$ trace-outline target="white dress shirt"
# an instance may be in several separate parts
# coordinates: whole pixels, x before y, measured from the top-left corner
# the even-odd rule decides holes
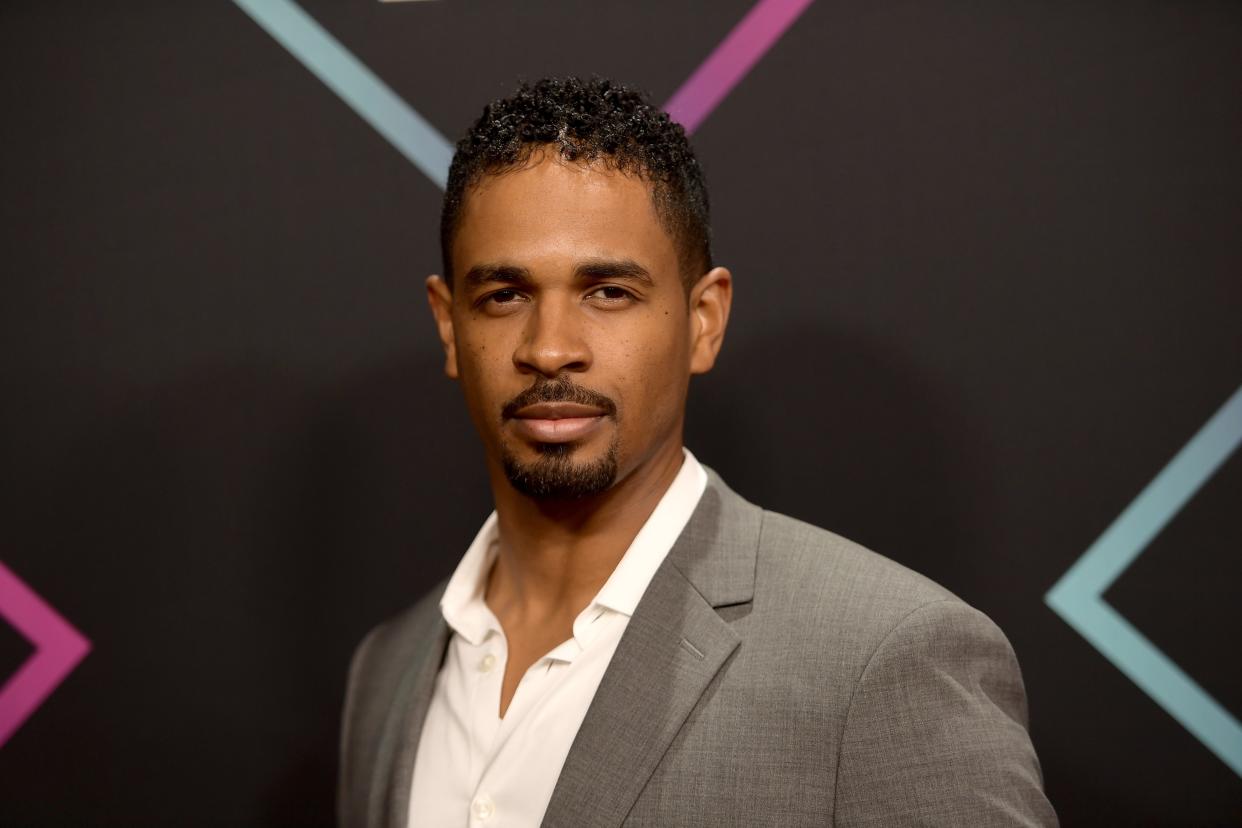
[[[572,743],[631,616],[654,575],[699,502],[708,480],[704,469],[686,449],[680,471],[602,588],[574,621],[572,636],[534,663],[522,677],[503,719],[499,717],[501,686],[507,660],[507,642],[501,626],[483,599],[487,578],[497,553],[498,534],[496,513],[490,514],[453,574],[441,601],[441,610],[452,634],[421,734],[413,775],[408,825],[412,828],[537,826],[542,819]]]

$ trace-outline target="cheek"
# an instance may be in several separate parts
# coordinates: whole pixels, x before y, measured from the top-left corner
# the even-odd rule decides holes
[[[458,326],[456,341],[459,361],[463,364],[463,368],[477,378],[495,377],[498,363],[511,362],[506,355],[512,353],[505,348],[506,344],[499,335],[504,331],[488,330],[479,330],[480,326],[472,324]]]
[[[474,416],[489,420],[501,397],[506,396],[502,381],[505,377],[504,365],[512,362],[503,357],[503,349],[494,341],[482,341],[463,336],[457,340],[457,358],[460,384]]]
[[[675,418],[680,410],[680,403],[688,377],[688,336],[675,328],[661,315],[662,324],[654,331],[646,331],[646,335],[618,339],[613,354],[616,364],[624,367],[617,379],[623,390],[624,415],[627,430],[645,429]]]

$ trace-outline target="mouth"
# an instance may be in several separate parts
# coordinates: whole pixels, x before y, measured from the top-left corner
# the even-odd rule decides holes
[[[517,409],[513,414],[512,423],[518,433],[530,440],[546,443],[564,443],[582,439],[601,426],[607,415],[602,408],[578,403],[558,402],[540,402]]]

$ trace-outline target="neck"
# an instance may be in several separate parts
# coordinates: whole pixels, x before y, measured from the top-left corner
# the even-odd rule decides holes
[[[491,469],[492,487],[497,511],[500,542],[498,556],[489,578],[485,600],[497,615],[530,619],[576,616],[602,587],[679,472],[683,461],[680,432],[605,492],[595,496],[573,501],[534,500],[515,491],[499,469]]]

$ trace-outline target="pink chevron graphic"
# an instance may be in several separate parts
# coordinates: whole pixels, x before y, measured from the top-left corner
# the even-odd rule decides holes
[[[809,6],[813,0],[759,0],[717,47],[669,100],[664,107],[672,119],[682,124],[688,133],[693,133],[718,105]]]
[[[0,688],[0,747],[4,744],[91,650],[91,643],[2,563],[0,563],[0,614],[35,646],[35,651]]]

